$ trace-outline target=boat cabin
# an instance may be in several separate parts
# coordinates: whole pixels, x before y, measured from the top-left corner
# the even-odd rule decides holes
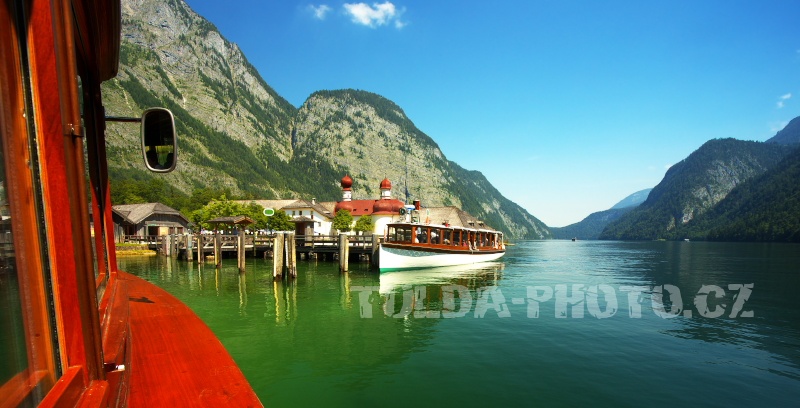
[[[502,232],[482,229],[473,229],[444,225],[434,225],[419,223],[392,223],[387,225],[387,232],[384,242],[400,244],[408,244],[423,247],[437,247],[455,250],[461,249],[466,250],[496,250],[502,248],[503,236]]]

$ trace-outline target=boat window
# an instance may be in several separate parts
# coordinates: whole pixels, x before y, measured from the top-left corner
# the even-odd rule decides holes
[[[389,226],[389,232],[387,238],[387,242],[411,242],[411,235],[412,231],[410,226]]]
[[[447,245],[452,245],[453,243],[453,239],[452,235],[453,231],[451,230],[443,230],[442,244]]]
[[[23,72],[28,76],[30,69],[22,61],[29,56],[19,51],[28,49],[26,37],[26,22],[20,9],[26,7],[22,2],[11,2],[0,9],[0,62],[0,90],[0,121],[3,125],[0,129],[0,406],[36,406],[44,397],[59,377],[56,336],[50,319],[54,313],[46,260],[46,240],[42,239],[40,182],[35,152],[36,146],[31,136],[37,119],[34,114],[31,89],[24,86]]]
[[[95,138],[93,134],[95,125],[91,120],[87,120],[87,114],[93,113],[92,104],[92,97],[83,95],[87,89],[84,89],[80,74],[77,78],[79,105],[82,124],[80,128],[84,129],[87,142],[84,148],[84,167],[86,174],[85,180],[86,184],[86,191],[91,192],[91,198],[88,202],[89,228],[91,237],[92,261],[92,268],[96,283],[96,298],[98,302],[102,299],[108,282],[108,272],[109,268],[106,247],[106,237],[102,227],[103,225],[102,219],[103,215],[102,211],[95,207],[99,202],[97,195],[100,191],[92,188],[92,183],[100,184],[99,168],[91,163],[95,162],[91,158],[96,157],[96,153],[89,150],[87,146],[93,142]]]
[[[440,229],[436,228],[431,228],[431,243],[434,244],[441,244],[442,242],[442,232]]]
[[[428,238],[429,232],[428,228],[424,227],[417,227],[416,232],[417,242],[422,243],[429,243],[429,239]]]

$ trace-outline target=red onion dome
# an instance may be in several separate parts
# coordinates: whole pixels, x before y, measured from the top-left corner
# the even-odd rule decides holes
[[[389,179],[388,178],[384,178],[380,184],[380,189],[383,190],[391,190],[392,186],[392,185]]]
[[[373,213],[390,214],[388,213],[395,214],[399,213],[399,210],[404,207],[404,203],[396,199],[382,199],[380,200],[376,200],[373,206]]]
[[[353,182],[352,178],[348,175],[345,175],[341,180],[341,187],[345,190],[349,190],[352,186]]]
[[[340,201],[342,202],[337,202],[335,206],[334,214],[340,210],[346,210],[350,212],[351,214],[354,210],[354,205],[352,201]]]
[[[392,212],[393,208],[391,200],[376,200],[374,205],[373,206],[373,213],[386,212]]]

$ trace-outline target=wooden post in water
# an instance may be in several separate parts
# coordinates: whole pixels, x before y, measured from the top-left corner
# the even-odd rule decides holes
[[[193,261],[193,236],[188,234],[186,234],[185,236],[184,234],[185,243],[185,247],[186,259],[189,263]]]
[[[338,241],[339,248],[339,264],[341,272],[348,272],[349,244],[348,236],[344,233],[340,233]]]
[[[237,262],[240,273],[245,271],[245,235],[243,229],[239,229],[237,237]]]
[[[296,278],[297,274],[296,259],[296,251],[295,232],[288,232],[285,236],[285,244],[286,264],[288,276]]]
[[[219,267],[221,264],[221,234],[219,231],[215,231],[214,240],[214,249],[215,265]]]
[[[164,255],[168,257],[171,256],[171,247],[172,249],[171,242],[171,237],[170,235],[166,235],[164,236],[163,237],[163,248]]]
[[[276,279],[283,275],[284,257],[283,255],[284,251],[283,249],[284,245],[284,234],[281,232],[277,232],[273,240],[273,278]]]
[[[203,264],[204,262],[204,254],[203,247],[204,243],[203,236],[202,234],[197,234],[197,256],[198,264]]]
[[[372,234],[372,245],[370,258],[371,268],[379,268],[379,255],[380,239],[380,235],[376,234]]]
[[[180,241],[179,235],[175,234],[174,233],[172,240],[171,245],[172,243],[172,256],[173,258],[177,258],[179,254],[179,249]]]

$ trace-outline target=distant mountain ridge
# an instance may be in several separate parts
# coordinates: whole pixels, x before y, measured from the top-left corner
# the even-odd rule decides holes
[[[634,207],[638,206],[646,200],[653,188],[648,188],[636,192],[630,195],[611,207],[611,209],[621,209]]]
[[[652,189],[644,189],[628,196],[607,210],[596,212],[591,214],[579,222],[563,227],[549,227],[555,239],[570,239],[575,238],[583,240],[596,240],[608,224],[616,220],[626,213],[639,205],[647,199],[648,195]]]
[[[669,169],[662,180],[650,193],[646,201],[639,206],[608,225],[600,235],[600,239],[644,240],[661,239],[682,239],[682,227],[711,209],[726,198],[734,188],[748,180],[765,173],[776,165],[791,150],[785,146],[774,143],[753,142],[730,139],[715,139],[706,143],[682,161]]]
[[[379,182],[386,176],[394,183],[393,195],[399,198],[418,198],[427,206],[456,205],[513,238],[550,238],[550,230],[540,221],[497,191],[480,172],[467,170],[446,158],[432,138],[420,131],[396,104],[376,94],[357,90],[319,91],[312,94],[300,108],[295,108],[273,90],[252,66],[237,46],[224,38],[213,25],[190,9],[183,0],[122,0],[122,37],[119,76],[103,84],[104,104],[109,115],[136,116],[144,109],[162,105],[173,111],[180,140],[179,164],[175,171],[167,175],[155,176],[142,170],[137,131],[125,124],[110,123],[107,132],[107,145],[112,186],[112,201],[116,204],[143,202],[142,196],[155,188],[186,203],[195,190],[217,189],[245,198],[316,198],[322,202],[342,199],[338,181],[347,173],[354,178],[354,198],[377,198]]]

